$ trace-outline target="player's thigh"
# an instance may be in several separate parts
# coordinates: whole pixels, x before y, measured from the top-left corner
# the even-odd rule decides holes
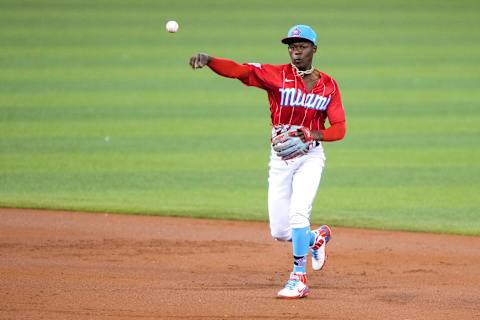
[[[269,171],[268,206],[270,226],[272,236],[277,239],[282,240],[289,240],[291,236],[290,232],[289,215],[290,200],[292,192],[292,182],[293,170],[284,163],[279,163],[276,161],[271,161]]]
[[[297,227],[299,228],[308,226],[313,203],[318,190],[324,165],[324,158],[319,156],[312,156],[307,158],[297,170],[293,176],[292,181],[292,191],[289,214],[291,227]]]

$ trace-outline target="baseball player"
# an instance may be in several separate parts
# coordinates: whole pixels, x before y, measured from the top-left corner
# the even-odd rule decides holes
[[[331,237],[331,230],[326,224],[315,230],[310,230],[310,215],[314,199],[317,192],[325,160],[322,142],[340,140],[345,136],[345,114],[336,80],[312,66],[313,57],[317,49],[315,33],[311,27],[304,25],[297,25],[289,29],[287,37],[280,41],[287,45],[291,61],[289,64],[275,65],[253,63],[239,64],[230,60],[210,56],[204,53],[199,53],[191,57],[189,63],[193,69],[201,68],[207,66],[221,76],[238,79],[246,85],[261,88],[267,92],[271,112],[272,134],[272,142],[269,169],[268,209],[271,234],[274,239],[281,241],[291,241],[293,250],[293,270],[284,288],[277,293],[279,298],[301,298],[307,296],[309,292],[306,273],[306,263],[309,249],[312,257],[312,269],[321,270],[326,260],[325,248]],[[327,118],[330,125],[325,128]]]

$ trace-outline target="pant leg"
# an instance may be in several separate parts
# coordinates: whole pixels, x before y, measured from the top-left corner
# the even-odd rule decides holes
[[[302,161],[293,174],[292,181],[292,190],[289,214],[289,220],[291,228],[302,228],[310,226],[310,216],[313,202],[317,193],[324,165],[325,159],[322,147],[319,146],[306,155],[302,157]]]
[[[269,165],[269,176],[268,180],[269,184],[268,193],[268,205],[270,228],[272,237],[278,240],[286,241],[291,239],[291,230],[289,218],[289,213],[290,201],[292,190],[292,186],[293,166],[282,160],[272,152]]]

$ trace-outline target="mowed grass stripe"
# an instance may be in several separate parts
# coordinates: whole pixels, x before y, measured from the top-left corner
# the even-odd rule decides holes
[[[125,170],[146,170],[151,165],[154,170],[212,171],[230,169],[234,170],[255,169],[261,163],[261,170],[265,169],[264,163],[268,157],[268,152],[265,148],[266,142],[260,140],[225,154],[224,150],[229,138],[225,137],[210,139],[196,144],[184,138],[181,142],[186,142],[187,148],[170,143],[176,149],[171,153],[161,149],[166,140],[137,138],[111,137],[108,142],[102,137],[75,140],[64,138],[39,142],[40,139],[35,139],[19,147],[20,144],[0,156],[1,167],[7,172],[26,170],[48,171],[54,168],[58,170],[73,170],[78,162],[83,163],[82,169]],[[388,169],[394,171],[407,169],[436,170],[450,171],[445,177],[456,177],[456,169],[471,170],[472,174],[465,181],[478,181],[479,177],[475,175],[480,165],[478,161],[478,150],[471,151],[470,148],[427,148],[420,150],[414,147],[393,148],[360,148],[347,151],[333,146],[326,146],[328,170],[336,170],[341,176],[336,179],[340,181],[351,181],[356,184],[369,182],[361,179],[366,176],[360,172],[366,170]],[[343,169],[353,169],[360,171],[351,176],[342,174]],[[196,147],[194,158],[189,150]],[[36,161],[24,156],[28,152]],[[190,166],[184,166],[190,161]],[[429,183],[428,178],[424,183]]]
[[[191,119],[160,117],[152,119],[145,119],[141,117],[139,122],[133,113],[128,119],[115,119],[115,115],[97,119],[63,121],[66,119],[56,120],[55,117],[29,121],[20,120],[7,122],[1,130],[10,136],[20,136],[24,134],[26,127],[40,135],[76,136],[80,135],[87,136],[94,132],[109,132],[116,135],[161,135],[166,134],[179,127],[185,127],[189,130],[179,130],[176,136],[190,136],[192,132],[196,132],[200,136],[208,135],[212,136],[221,131],[233,136],[242,135],[250,136],[259,134],[257,132],[269,124],[266,119],[245,118],[236,120],[236,131],[228,132],[231,125],[229,115],[216,118]],[[369,134],[379,134],[389,136],[401,133],[408,136],[446,134],[446,130],[449,126],[451,119],[443,116],[431,117],[417,117],[413,119],[405,116],[394,119],[386,117],[372,120],[367,117],[354,119],[351,129],[357,136],[363,134],[366,140]],[[476,125],[480,117],[466,117],[454,118],[465,125],[453,128],[448,132],[466,134],[465,138],[469,137],[468,133],[478,134],[480,130]],[[416,130],[411,134],[409,130]]]

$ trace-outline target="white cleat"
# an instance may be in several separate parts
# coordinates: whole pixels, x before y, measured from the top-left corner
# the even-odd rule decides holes
[[[308,286],[306,284],[307,279],[306,274],[300,273],[292,273],[290,274],[290,278],[284,288],[277,293],[278,297],[288,299],[295,299],[302,298],[308,296],[309,290]]]
[[[315,243],[311,246],[312,264],[312,269],[317,271],[322,269],[326,262],[327,258],[326,249],[326,245],[329,241],[331,236],[331,230],[327,225],[322,225],[320,228],[312,231],[315,235]]]
[[[319,249],[315,250],[311,249],[312,261],[312,269],[317,271],[322,269],[325,264],[327,257],[325,249],[325,242]]]

